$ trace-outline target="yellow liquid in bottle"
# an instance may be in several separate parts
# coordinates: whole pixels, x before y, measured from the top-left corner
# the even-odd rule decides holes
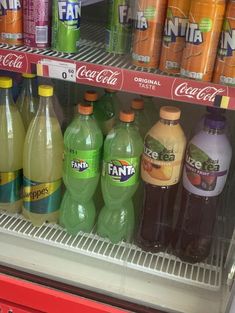
[[[58,120],[54,117],[36,116],[31,122],[26,136],[24,148],[24,162],[23,160],[24,177],[32,181],[39,183],[49,183],[61,179],[62,175],[63,142],[63,137]],[[30,220],[35,226],[39,226],[46,222],[57,222],[59,215],[59,209],[51,213],[42,214],[30,212],[23,207],[23,215]]]
[[[6,106],[4,105],[0,105],[0,147],[1,151],[0,156],[0,172],[6,173],[9,172],[13,172],[22,169],[23,165],[23,150],[25,135],[25,131],[23,123],[19,112],[17,107],[13,105]],[[7,211],[11,213],[16,213],[21,211],[22,205],[22,199],[12,203],[0,203],[0,208]]]

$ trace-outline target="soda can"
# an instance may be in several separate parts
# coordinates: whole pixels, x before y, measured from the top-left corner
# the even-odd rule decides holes
[[[80,31],[81,9],[81,1],[77,0],[53,0],[52,15],[52,48],[58,51],[68,53],[74,53],[78,52],[80,36]]]
[[[121,54],[130,53],[132,26],[132,20],[130,2],[129,0],[108,0],[108,22],[105,31],[106,51],[112,53]]]
[[[180,72],[181,61],[184,47],[185,45],[185,39],[189,13],[190,1],[186,0],[180,0],[182,1],[174,0],[169,0],[168,2],[167,13],[163,35],[163,39],[159,69],[164,72],[171,74],[179,74]]]
[[[132,62],[135,66],[149,68],[157,68],[159,64],[161,49],[163,26],[164,24],[167,5],[167,0],[137,0],[134,15],[134,32],[132,52]]]
[[[39,0],[35,1],[27,0],[23,0],[23,6],[24,28],[24,45],[34,48],[47,48],[50,46],[51,22],[51,2],[48,0]]]
[[[225,9],[225,0],[193,0],[191,4],[189,15],[189,21],[186,33],[186,45],[184,49],[181,66],[181,70],[180,72],[181,76],[202,81],[211,81],[212,78],[214,65],[216,57],[218,43],[222,26]]]
[[[23,43],[23,12],[22,8],[23,0],[16,0],[12,1],[1,1],[0,4],[0,35],[1,33],[0,39],[1,43],[5,43],[15,45],[22,45]]]
[[[213,79],[213,82],[233,86],[235,86],[235,1],[233,0],[228,3],[227,7],[221,35],[220,40],[217,56]]]

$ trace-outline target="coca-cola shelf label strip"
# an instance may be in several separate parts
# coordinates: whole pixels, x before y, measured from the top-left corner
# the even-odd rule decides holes
[[[161,75],[153,73],[136,71],[125,69],[120,69],[115,67],[91,64],[86,62],[81,61],[69,60],[32,53],[25,53],[18,51],[10,51],[7,49],[0,49],[0,69],[23,73],[37,72],[38,76],[43,76],[62,79],[88,85],[125,91],[145,95],[198,104],[208,106],[216,106],[235,110],[235,88],[208,83]]]

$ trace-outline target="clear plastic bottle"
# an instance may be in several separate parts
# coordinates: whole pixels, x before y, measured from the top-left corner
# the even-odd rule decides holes
[[[100,177],[101,163],[101,156],[103,141],[103,135],[96,122],[93,115],[93,106],[80,104],[78,108],[79,110],[79,114],[72,122],[65,131],[64,140],[65,151],[63,173],[63,179],[67,190],[63,198],[61,205],[60,220],[60,224],[65,227],[68,232],[74,235],[78,233],[79,231],[90,232],[94,226],[96,215],[96,210],[93,198]]]
[[[17,107],[14,102],[11,89],[12,87],[12,79],[9,77],[0,77],[0,144],[1,148],[0,159],[0,208],[12,213],[20,212],[22,208],[22,196],[21,192],[22,188],[22,179],[23,157],[23,148],[25,137],[25,131],[22,119]]]
[[[32,74],[28,74],[24,73],[23,75],[22,73],[23,81],[23,85],[16,103],[18,107],[21,114],[24,125],[26,130],[27,130],[30,123],[32,119],[36,114],[38,108],[38,104],[37,89],[36,75]]]
[[[130,241],[131,240],[135,226],[135,217],[132,198],[138,188],[139,180],[140,157],[143,150],[143,142],[138,130],[134,124],[134,113],[130,112],[120,111],[120,123],[113,128],[105,139],[104,147],[103,168],[101,180],[102,190],[105,205],[102,209],[98,218],[97,231],[100,236],[109,238],[111,242],[116,243],[122,240]]]
[[[149,128],[149,124],[148,119],[146,115],[146,111],[144,109],[144,100],[140,98],[136,98],[132,100],[131,104],[131,108],[133,111],[135,115],[135,120],[134,122],[137,127],[139,130],[141,136],[144,140],[145,135],[146,135]]]
[[[53,90],[52,86],[44,85],[39,85],[38,92],[40,97],[38,110],[29,127],[27,133],[24,146],[23,163],[24,184],[23,195],[23,214],[26,218],[30,219],[35,226],[39,226],[46,222],[58,222],[59,210],[61,198],[62,170],[63,148],[63,138],[60,126],[53,108]]]

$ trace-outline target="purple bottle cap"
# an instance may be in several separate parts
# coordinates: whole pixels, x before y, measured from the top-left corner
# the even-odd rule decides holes
[[[212,129],[216,129],[221,130],[225,129],[226,123],[226,119],[225,117],[220,115],[216,115],[208,114],[207,116],[206,114],[204,125],[205,126],[208,128]]]
[[[224,109],[219,108],[210,106],[207,106],[206,109],[208,113],[215,115],[225,114],[226,110]]]

